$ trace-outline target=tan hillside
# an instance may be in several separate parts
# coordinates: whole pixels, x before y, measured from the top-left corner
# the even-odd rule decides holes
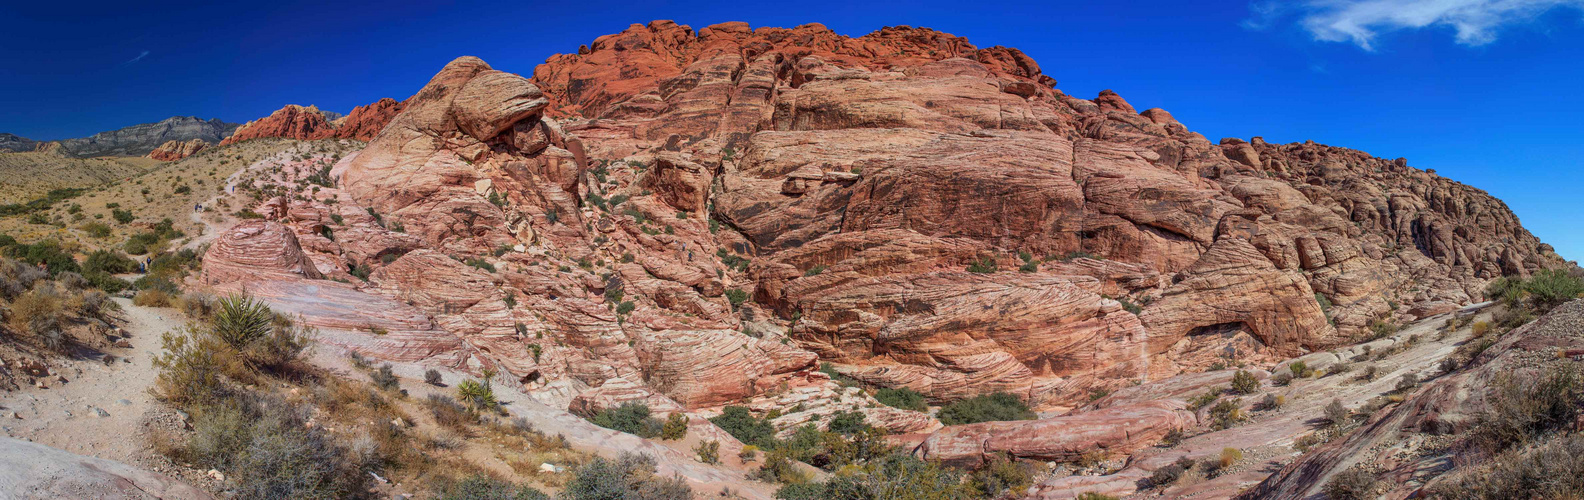
[[[88,187],[118,180],[123,180],[147,171],[160,164],[157,160],[139,157],[69,158],[54,152],[0,152],[0,179],[5,179],[0,185],[0,204],[24,202],[36,198],[53,189]]]

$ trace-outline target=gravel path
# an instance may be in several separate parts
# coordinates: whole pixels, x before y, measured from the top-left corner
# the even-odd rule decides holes
[[[159,350],[161,334],[181,326],[185,322],[178,311],[134,306],[129,299],[117,298],[127,322],[124,327],[132,348],[113,348],[108,351],[117,358],[108,364],[91,360],[72,361],[55,370],[65,381],[53,377],[45,389],[29,387],[24,390],[0,394],[0,434],[46,445],[75,453],[134,464],[144,463],[154,456],[148,448],[145,414],[155,410],[156,404],[149,390],[158,374],[152,362]]]

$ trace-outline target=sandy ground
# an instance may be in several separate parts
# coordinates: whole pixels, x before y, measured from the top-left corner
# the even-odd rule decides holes
[[[124,310],[125,326],[132,348],[110,348],[117,360],[108,363],[92,360],[71,361],[55,371],[67,380],[51,379],[46,389],[30,388],[0,395],[0,433],[10,437],[31,441],[76,453],[134,464],[144,464],[153,456],[147,445],[146,415],[158,406],[149,391],[158,373],[152,363],[160,349],[160,334],[182,325],[185,321],[176,310],[134,307],[128,299],[116,298]]]

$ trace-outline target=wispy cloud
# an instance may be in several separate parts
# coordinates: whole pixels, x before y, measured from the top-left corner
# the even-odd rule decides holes
[[[1547,11],[1558,8],[1584,10],[1584,0],[1310,0],[1297,3],[1280,4],[1269,1],[1257,2],[1250,5],[1250,18],[1241,23],[1249,29],[1266,29],[1291,13],[1298,13],[1298,22],[1313,38],[1320,41],[1353,43],[1366,50],[1374,50],[1376,36],[1392,31],[1438,27],[1453,28],[1457,43],[1468,46],[1479,46],[1495,41],[1500,28],[1531,22]]]
[[[140,54],[133,58],[123,63],[121,66],[127,66],[138,62],[146,57],[150,55],[150,51],[146,50],[142,50]]]

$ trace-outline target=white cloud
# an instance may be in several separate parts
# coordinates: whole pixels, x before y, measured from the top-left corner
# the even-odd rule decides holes
[[[1309,0],[1298,4],[1281,6],[1269,2],[1250,4],[1251,18],[1243,23],[1245,27],[1259,29],[1269,26],[1279,14],[1288,9],[1302,13],[1299,22],[1316,40],[1353,43],[1366,50],[1373,50],[1373,42],[1379,34],[1398,30],[1445,27],[1454,29],[1457,43],[1469,46],[1480,46],[1494,41],[1500,28],[1532,21],[1545,12],[1557,8],[1584,9],[1584,0]]]
[[[139,61],[150,55],[150,51],[146,50],[142,50],[140,54],[122,64],[122,66],[130,65]]]

